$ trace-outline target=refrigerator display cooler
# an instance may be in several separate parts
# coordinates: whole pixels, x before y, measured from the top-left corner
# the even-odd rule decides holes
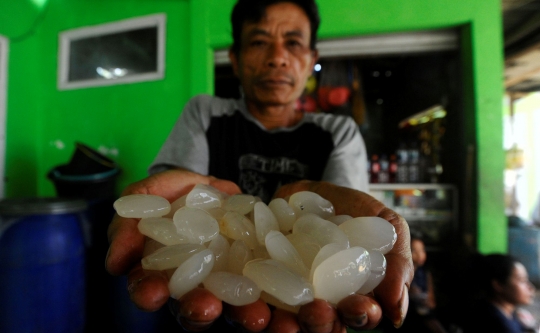
[[[370,194],[391,209],[405,218],[409,225],[411,231],[419,233],[422,237],[426,246],[426,251],[443,251],[447,244],[457,237],[458,229],[458,193],[455,186],[446,184],[370,184]]]

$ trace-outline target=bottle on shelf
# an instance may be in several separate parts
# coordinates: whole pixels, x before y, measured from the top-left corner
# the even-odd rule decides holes
[[[390,155],[389,168],[389,183],[396,183],[397,181],[397,177],[398,163],[396,154],[392,154]]]
[[[378,154],[373,154],[371,158],[370,175],[370,183],[378,183],[379,179],[380,166]]]
[[[370,183],[371,181],[371,159],[369,158],[367,158],[367,169],[365,170],[367,173],[367,178]]]
[[[378,174],[378,183],[388,183],[389,181],[389,163],[388,159],[385,154],[382,154],[379,161],[380,166],[380,170]]]
[[[396,182],[399,183],[405,183],[409,182],[409,178],[408,157],[408,152],[406,148],[405,144],[401,144],[396,152],[397,158],[397,165]]]
[[[420,174],[421,174],[420,165],[420,153],[418,148],[414,145],[412,145],[410,149],[408,154],[409,156],[408,166],[409,170],[409,182],[412,183],[419,183],[421,179]]]

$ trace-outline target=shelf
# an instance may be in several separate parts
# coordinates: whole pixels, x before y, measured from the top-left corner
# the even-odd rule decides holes
[[[384,183],[386,184],[380,183],[373,183],[369,185],[369,191],[376,190],[394,190],[407,189],[430,190],[435,190],[454,189],[455,187],[454,185],[448,184],[421,183]]]
[[[454,220],[454,216],[426,216],[410,215],[400,214],[406,221],[411,222],[415,222],[413,221],[420,222],[436,222],[440,221],[445,222],[450,222]]]

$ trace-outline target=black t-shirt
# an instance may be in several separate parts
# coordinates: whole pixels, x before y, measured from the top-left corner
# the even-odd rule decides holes
[[[150,174],[176,167],[184,168],[198,173],[232,181],[239,185],[244,193],[258,196],[267,203],[280,185],[303,179],[321,180],[367,192],[367,159],[365,146],[357,126],[351,117],[328,114],[305,114],[299,124],[290,128],[266,129],[248,112],[243,100],[224,99],[203,95],[192,98],[186,106],[178,121],[149,169]]]

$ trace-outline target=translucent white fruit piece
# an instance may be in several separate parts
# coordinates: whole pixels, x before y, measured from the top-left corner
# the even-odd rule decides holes
[[[220,207],[214,207],[216,208],[207,209],[205,210],[219,222],[227,212],[226,210]]]
[[[134,194],[118,198],[113,204],[114,208],[118,214],[123,217],[134,218],[157,217],[163,216],[169,213],[171,207],[169,202],[164,198],[156,195]]]
[[[370,270],[373,272],[385,272],[387,267],[387,264],[385,256],[380,252],[375,250],[368,250],[368,252],[370,256]]]
[[[170,212],[166,215],[163,217],[173,218],[175,212],[181,208],[185,207],[186,205],[186,201],[187,195],[185,195],[176,200],[171,203],[171,207]]]
[[[247,216],[248,217],[250,221],[254,221],[254,212],[252,209]],[[255,200],[255,203],[262,202],[263,202],[261,198],[257,196],[254,196]]]
[[[343,223],[339,227],[349,237],[350,246],[360,246],[365,248],[368,250],[377,250],[384,254],[385,254],[392,249],[397,239],[397,235],[394,226],[386,220],[378,217],[357,217]]]
[[[316,268],[325,260],[335,254],[341,251],[347,249],[340,245],[335,243],[331,243],[322,247],[315,257],[312,264],[309,277],[309,281],[313,281],[313,275]]]
[[[353,247],[334,254],[321,263],[315,270],[313,277],[313,284],[315,291],[315,297],[325,300],[333,304],[337,304],[341,300],[347,296],[356,292],[364,284],[368,277],[370,269],[369,253],[364,248],[358,247]]]
[[[244,268],[246,263],[253,259],[253,255],[251,251],[243,240],[234,241],[229,250],[228,271],[235,274],[242,275],[243,268]]]
[[[222,196],[220,191],[208,185],[201,184],[197,184],[188,194],[186,200],[186,206],[189,207],[204,209],[208,209],[222,206]]]
[[[295,248],[308,268],[312,266],[312,263],[315,257],[320,250],[322,246],[313,237],[307,234],[303,233],[298,233],[294,234],[290,234],[286,236],[287,238]]]
[[[353,218],[352,216],[346,215],[337,215],[335,216],[334,216],[327,218],[327,220],[339,226],[341,224]]]
[[[178,267],[170,269],[168,269],[161,272],[165,272],[166,276],[169,281],[175,272],[177,268]]]
[[[173,216],[173,220],[177,230],[177,233],[187,238],[190,243],[202,244],[212,240],[214,238],[219,234],[219,225],[215,218],[205,211],[201,209],[188,207],[180,208]]]
[[[325,219],[335,215],[334,208],[331,202],[325,199],[319,195],[313,192],[305,191],[301,191],[291,195],[288,202],[293,209],[296,215],[297,219],[301,216],[310,213],[315,214]]]
[[[224,236],[220,234],[215,238],[208,243],[208,249],[212,250],[214,254],[215,258],[215,262],[212,270],[213,272],[222,271],[226,271],[228,268],[228,262],[230,246],[228,242]]]
[[[379,285],[384,278],[386,273],[386,260],[384,256],[381,252],[377,251],[368,251],[369,253],[371,265],[370,273],[367,280],[357,292],[358,294],[362,294],[364,295],[370,292]]]
[[[297,314],[299,311],[301,306],[300,305],[294,306],[289,305],[284,303],[273,296],[269,294],[264,291],[262,291],[260,297],[265,303],[275,306],[277,308],[281,309]]]
[[[244,276],[235,274],[228,272],[211,272],[203,282],[204,287],[219,299],[229,304],[236,306],[241,306],[253,303],[259,299],[261,291],[259,287],[250,279]]]
[[[148,237],[146,237],[145,242],[145,244],[142,256],[145,257],[153,253],[160,248],[164,247],[165,245],[155,240]]]
[[[138,229],[142,234],[147,236],[165,245],[184,244],[189,243],[189,239],[185,236],[181,235],[177,233],[177,229],[172,219],[163,217],[151,217],[141,219],[138,224]]]
[[[243,274],[252,280],[264,291],[286,304],[295,306],[305,304],[313,301],[313,286],[300,277],[289,270],[282,264],[272,259],[256,259],[247,263],[243,270]]]
[[[198,286],[208,275],[210,273],[214,263],[214,256],[211,250],[207,249],[193,255],[178,267],[170,278],[168,286],[171,297],[178,299],[186,293]]]
[[[196,244],[179,244],[175,245],[167,246],[157,250],[153,253],[145,257],[141,261],[143,269],[154,270],[164,270],[179,267],[184,262],[192,256],[197,253],[205,250],[204,246]]]
[[[285,233],[289,233],[292,231],[293,225],[296,220],[296,216],[294,211],[292,207],[288,204],[286,200],[282,198],[274,198],[268,205],[274,214],[278,222],[280,230]]]
[[[252,250],[253,255],[253,259],[270,259],[270,256],[265,246],[261,245],[259,245]]]
[[[336,243],[341,245],[345,248],[349,248],[349,240],[347,236],[337,225],[314,214],[306,214],[297,219],[293,227],[293,233],[304,233],[310,235],[318,242],[321,247],[330,243]]]
[[[251,195],[245,194],[237,194],[229,197],[223,202],[222,208],[228,211],[235,211],[243,215],[245,215],[252,211],[256,201],[255,197]]]
[[[257,202],[254,206],[254,222],[256,234],[257,239],[260,245],[265,245],[265,240],[267,233],[273,230],[278,232],[279,226],[277,220],[273,213],[270,209],[265,203],[261,202]]]
[[[279,231],[270,231],[266,236],[266,247],[271,258],[284,264],[291,271],[307,279],[309,278],[309,270],[302,260],[302,259],[297,251],[288,239]]]
[[[247,218],[243,215],[233,211],[226,213],[220,221],[220,229],[223,234],[228,237],[235,240],[243,240],[250,249],[252,249],[259,245],[256,236],[255,227],[253,223]]]

